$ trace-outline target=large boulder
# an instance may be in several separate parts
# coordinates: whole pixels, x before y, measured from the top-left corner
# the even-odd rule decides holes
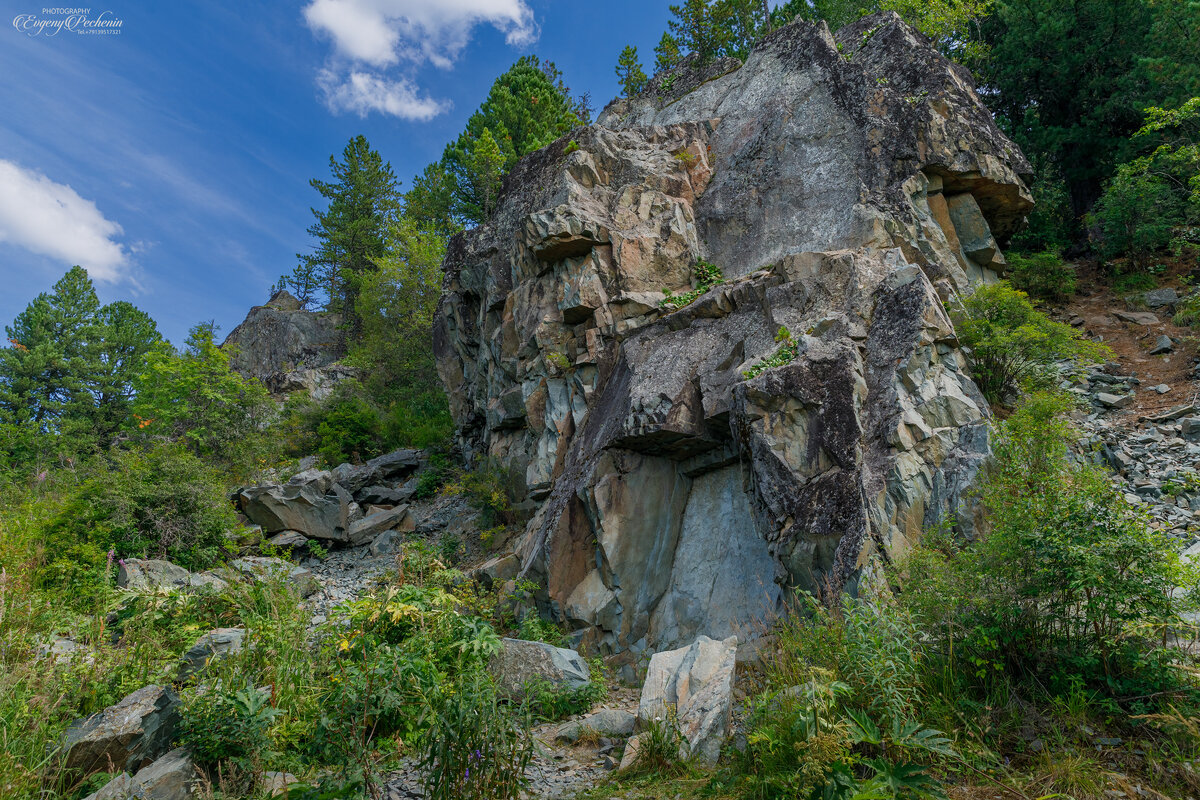
[[[185,748],[178,748],[169,752],[140,770],[132,778],[126,771],[118,775],[97,791],[84,800],[185,800],[195,795],[198,781],[197,768]]]
[[[637,726],[644,731],[651,724],[676,724],[687,745],[689,755],[709,763],[717,762],[731,722],[737,640],[735,636],[719,642],[702,636],[688,647],[672,651],[656,653],[651,659],[639,702]],[[631,750],[636,753],[636,745]]]
[[[270,484],[242,489],[237,496],[238,505],[244,514],[253,522],[261,526],[266,533],[273,534],[287,530],[296,531],[309,538],[340,542],[348,541],[350,524],[357,518],[358,509],[350,493],[332,481],[330,473],[312,470],[298,474],[285,485]]]
[[[64,733],[61,744],[64,769],[72,774],[85,775],[114,768],[133,773],[157,759],[170,749],[179,717],[179,698],[168,688],[151,684],[136,691],[109,708],[74,723]]]
[[[192,574],[185,568],[164,560],[154,559],[136,559],[132,558],[119,560],[116,584],[120,588],[136,591],[143,591],[163,588],[173,590],[185,589],[191,585]]]
[[[590,682],[590,672],[586,663],[577,652],[542,642],[503,638],[501,650],[492,660],[489,666],[499,690],[507,696],[519,698],[524,696],[526,686],[532,682],[544,681],[557,687],[568,689],[582,688]]]
[[[285,291],[279,291],[265,305],[252,308],[245,320],[228,335],[221,347],[230,353],[230,368],[244,376],[259,379],[273,394],[298,389],[316,389],[327,382],[305,372],[327,369],[342,355],[344,348],[340,315],[305,311],[297,299]]]
[[[751,638],[771,620],[792,590],[852,591],[864,566],[877,556],[896,557],[934,523],[971,526],[969,485],[988,450],[988,407],[972,381],[943,302],[1004,270],[1001,247],[1031,208],[1025,157],[997,128],[964,69],[948,61],[921,35],[890,13],[870,16],[833,36],[825,26],[798,21],[766,36],[741,67],[728,61],[699,78],[685,71],[657,77],[645,94],[610,105],[596,123],[522,159],[508,176],[493,218],[451,241],[433,338],[463,454],[506,465],[509,491],[532,516],[512,549],[523,576],[545,587],[539,607],[583,632],[581,644],[632,667],[648,652],[687,645],[699,636]],[[677,308],[701,274],[701,260],[723,269],[724,281]]]
[[[348,531],[349,541],[352,545],[359,545],[371,542],[384,532],[396,529],[398,530],[411,531],[415,529],[415,523],[406,504],[389,509],[380,510],[369,514],[353,523]]]

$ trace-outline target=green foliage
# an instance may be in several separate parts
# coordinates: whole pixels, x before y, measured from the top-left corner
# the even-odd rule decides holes
[[[648,79],[644,72],[635,46],[626,45],[620,53],[615,71],[624,96],[631,97],[639,93],[644,89]]]
[[[979,26],[990,11],[992,0],[925,0],[791,0],[770,12],[775,27],[791,22],[797,16],[810,21],[826,21],[833,32],[869,14],[881,11],[895,11],[907,22],[929,37],[944,54],[963,63],[973,63],[986,55],[986,49],[979,40]]]
[[[1142,110],[1151,106],[1176,106],[1200,93],[1200,61],[1196,56],[1196,43],[1200,38],[1200,6],[1193,0],[1077,0],[995,0],[993,13],[983,25],[983,38],[991,47],[990,58],[976,63],[983,85],[990,87],[989,104],[1003,127],[1025,152],[1060,169],[1072,204],[1071,219],[1079,219],[1089,210],[1128,148],[1127,140],[1141,125]]]
[[[52,292],[39,294],[5,330],[9,346],[0,349],[0,425],[9,426],[7,436],[0,437],[0,453],[10,456],[12,466],[44,464],[55,456],[72,456],[92,450],[96,445],[107,447],[127,417],[134,392],[132,384],[146,354],[162,340],[152,319],[124,300],[101,307],[87,272],[78,265],[67,272],[54,286]]]
[[[1121,165],[1094,209],[1091,219],[1101,229],[1101,253],[1108,258],[1128,256],[1136,266],[1144,269],[1156,252],[1171,246],[1178,252],[1188,249],[1200,253],[1200,97],[1195,97],[1175,110],[1148,108],[1145,125],[1132,137],[1132,143],[1153,145],[1152,151]]]
[[[305,305],[323,294],[325,310],[341,312],[351,339],[357,338],[359,327],[356,302],[363,276],[375,269],[375,260],[386,255],[388,231],[395,221],[399,208],[398,184],[389,163],[384,161],[362,135],[350,139],[343,151],[341,161],[330,155],[329,164],[332,181],[313,179],[309,183],[327,202],[326,210],[312,209],[315,221],[307,231],[316,241],[313,252],[298,255],[299,262],[291,277],[281,279]]]
[[[1063,696],[1078,682],[1113,698],[1175,691],[1187,684],[1186,672],[1178,668],[1178,654],[1166,645],[1165,632],[1181,625],[1180,613],[1190,607],[1197,579],[1194,568],[1184,566],[1165,535],[1152,529],[1144,515],[1129,505],[1101,471],[1076,465],[1069,452],[1075,435],[1065,417],[1070,401],[1054,395],[1036,395],[996,430],[994,454],[979,492],[991,525],[987,535],[971,543],[949,541],[919,553],[908,567],[905,594],[951,661],[950,670],[971,675],[982,686],[1003,674],[1030,681]]]
[[[1027,154],[1033,165],[1033,179],[1030,186],[1035,206],[1026,218],[1027,225],[1011,239],[1005,255],[1010,255],[1015,251],[1026,253],[1060,251],[1071,243],[1076,224],[1066,183],[1062,176],[1060,168],[1045,155],[1030,150]]]
[[[487,97],[468,120],[466,128],[455,141],[447,145],[441,163],[453,188],[452,213],[467,223],[477,223],[487,220],[495,206],[503,176],[514,167],[519,157],[540,149],[584,122],[585,112],[578,101],[573,101],[559,71],[549,62],[541,62],[534,56],[524,56],[494,82]]]
[[[551,722],[565,719],[570,716],[587,713],[599,702],[607,697],[607,689],[603,683],[594,681],[575,688],[559,685],[543,679],[539,680],[535,679],[525,685],[524,699],[526,711],[536,720]]]
[[[793,339],[791,334],[786,328],[781,326],[775,337],[775,341],[780,343],[780,347],[771,355],[754,365],[748,370],[743,371],[743,378],[751,379],[771,368],[785,365],[792,362],[798,354],[798,343]]]
[[[202,569],[215,563],[224,552],[225,533],[236,526],[235,516],[217,474],[186,450],[176,445],[160,445],[146,450],[115,453],[111,469],[99,464],[66,501],[45,531],[52,558],[43,575],[43,585],[51,586],[71,579],[81,568],[86,571],[77,578],[93,583],[101,579],[105,551],[114,550],[116,557],[140,557],[163,558],[192,569]]]
[[[528,731],[529,723],[500,704],[490,678],[481,668],[466,673],[447,694],[437,709],[421,766],[426,775],[424,795],[432,800],[513,800],[523,797],[528,785],[525,770],[532,756],[533,742]]]
[[[370,404],[354,386],[342,385],[321,408],[316,428],[317,452],[326,464],[332,466],[347,462],[360,463],[383,451],[382,425],[378,410]]]
[[[191,694],[182,705],[179,733],[181,743],[190,748],[193,757],[202,763],[232,762],[251,769],[270,744],[267,734],[268,729],[281,712],[270,705],[270,693],[247,684],[235,689],[222,686],[211,686]]]
[[[1004,282],[979,286],[972,294],[959,300],[950,310],[960,342],[967,349],[972,376],[986,398],[993,403],[1000,403],[1009,393],[1047,386],[1054,381],[1053,363],[1061,360],[1090,361],[1102,360],[1108,352],[1104,346],[1082,338],[1080,333],[1068,325],[1054,321],[1032,306],[1026,294]]]
[[[702,259],[698,259],[694,268],[693,277],[696,286],[688,292],[678,295],[673,295],[668,289],[666,295],[659,303],[659,307],[672,311],[686,306],[712,288],[724,282],[723,272],[719,267]]]
[[[649,721],[639,740],[639,745],[635,760],[630,770],[631,774],[646,773],[662,776],[677,774],[682,770],[687,753],[687,743],[678,723],[677,710],[673,705],[663,708],[661,713]]]
[[[491,528],[498,525],[511,525],[517,520],[507,488],[507,474],[504,468],[495,463],[489,462],[462,474],[457,484],[451,491],[463,494],[471,505],[481,512],[480,528]]]
[[[664,32],[654,51],[656,56],[655,73],[673,69],[679,64],[683,55],[681,51],[679,42],[668,32]],[[669,90],[669,86],[664,83],[663,90]]]
[[[1075,294],[1077,279],[1074,269],[1064,261],[1060,253],[1051,250],[1029,255],[1009,253],[1007,275],[1013,286],[1035,298],[1059,302],[1067,300]]]
[[[263,437],[262,430],[269,407],[268,393],[258,381],[245,378],[230,369],[230,355],[215,344],[212,326],[202,324],[191,329],[184,352],[177,352],[166,344],[146,355],[143,373],[133,382],[136,395],[132,409],[131,436],[144,441],[165,440],[181,443],[197,455],[229,465],[244,464],[260,451]]]

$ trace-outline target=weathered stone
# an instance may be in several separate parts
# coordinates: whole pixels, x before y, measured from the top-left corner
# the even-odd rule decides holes
[[[184,654],[176,676],[176,682],[182,682],[201,672],[213,661],[222,659],[241,650],[246,633],[244,628],[218,628],[201,636],[193,646]]]
[[[410,531],[415,530],[415,523],[406,504],[387,510],[382,510],[364,517],[351,524],[348,534],[350,544],[355,545],[360,545],[371,541],[384,531],[395,529]]]
[[[348,540],[348,529],[352,520],[352,497],[345,490],[333,483],[329,472],[310,471],[297,476],[287,485],[268,485],[245,488],[238,495],[239,507],[246,516],[271,534],[287,530],[295,531],[309,538],[344,542]]]
[[[321,586],[311,571],[306,568],[295,565],[282,559],[270,557],[243,557],[230,562],[229,567],[254,580],[266,580],[283,579],[302,597],[307,597],[321,590]]]
[[[294,297],[276,294],[267,305],[254,307],[243,322],[230,333],[221,346],[230,353],[230,368],[242,375],[260,380],[271,391],[277,393],[285,390],[288,374],[300,370],[326,367],[339,359],[343,349],[340,315],[300,310]]]
[[[128,797],[140,800],[186,800],[194,795],[198,779],[196,768],[186,749],[178,748],[169,752],[137,772],[130,781]]]
[[[1174,307],[1178,303],[1179,297],[1175,289],[1169,288],[1160,288],[1146,292],[1143,296],[1143,300],[1147,308],[1155,309],[1166,307],[1169,309]]]
[[[1116,318],[1121,321],[1144,326],[1156,325],[1161,322],[1155,314],[1148,312],[1138,312],[1118,310],[1112,313]]]
[[[748,638],[766,627],[794,588],[851,589],[872,557],[899,554],[942,520],[968,534],[976,520],[969,484],[988,452],[987,405],[971,380],[943,301],[1004,269],[1000,247],[1029,211],[1028,165],[976,95],[969,77],[893,14],[876,14],[832,36],[825,26],[796,22],[767,35],[740,68],[733,61],[700,82],[684,67],[643,94],[614,103],[589,127],[523,158],[509,175],[493,218],[451,241],[433,343],[463,452],[475,463],[489,458],[507,466],[507,489],[532,518],[510,548],[524,576],[546,587],[538,603],[580,632],[580,643],[631,669],[642,651],[687,645],[699,636]],[[659,303],[693,289],[701,259],[723,269],[725,280],[679,310]],[[796,358],[748,379],[745,372],[779,359],[785,327]]]
[[[610,738],[623,738],[631,736],[634,732],[637,716],[627,711],[616,709],[601,709],[580,719],[567,722],[560,726],[555,733],[555,739],[573,744],[587,733]]]
[[[356,495],[356,499],[361,503],[380,505],[399,505],[409,502],[415,492],[415,487],[392,488],[385,486],[369,486],[362,490]]]
[[[503,638],[500,652],[492,659],[489,668],[495,678],[498,689],[507,696],[518,698],[523,697],[526,685],[534,681],[545,681],[557,686],[570,689],[580,688],[590,683],[590,672],[586,663],[577,652],[541,642]]]
[[[403,532],[396,530],[387,530],[377,535],[370,545],[369,550],[371,555],[377,557],[387,555],[392,555],[400,552],[405,538]]]
[[[292,785],[300,783],[300,779],[291,773],[274,771],[266,771],[262,773],[261,784],[263,790],[269,793],[271,797],[287,794]]]
[[[487,588],[500,585],[515,578],[520,570],[520,559],[514,555],[509,554],[491,558],[483,564],[471,571],[471,577]]]
[[[276,534],[268,539],[267,543],[273,547],[282,549],[303,550],[308,547],[309,540],[301,532],[288,530]]]
[[[151,684],[127,696],[115,705],[71,725],[62,738],[63,768],[72,774],[87,775],[115,767],[132,773],[149,764],[169,749],[178,720],[178,699],[170,689]]]
[[[1181,426],[1180,430],[1182,435],[1189,437],[1197,436],[1200,432],[1200,417],[1186,417],[1181,420]]]
[[[1102,405],[1107,408],[1114,409],[1124,408],[1130,405],[1134,402],[1135,398],[1133,394],[1116,395],[1109,393],[1102,392],[1095,395],[1096,400]]]
[[[737,638],[732,637],[720,642],[701,635],[691,646],[677,650],[655,653],[651,660],[643,687],[637,715],[638,727],[643,729],[653,721],[666,722],[673,717],[688,745],[690,755],[715,764],[731,722]]]
[[[128,800],[133,797],[132,778],[127,772],[121,772],[110,780],[97,791],[85,798],[85,800]]]
[[[402,478],[415,472],[422,462],[422,451],[410,449],[400,449],[375,458],[362,465],[341,464],[332,471],[333,480],[357,497],[369,486],[391,480]]]
[[[1172,352],[1174,348],[1174,344],[1171,338],[1166,335],[1159,335],[1150,351],[1150,355],[1155,355],[1166,354]]]
[[[151,559],[124,559],[119,562],[119,566],[116,583],[119,588],[140,591],[160,588],[173,589],[183,589],[191,585],[191,575],[188,570],[165,560]]]

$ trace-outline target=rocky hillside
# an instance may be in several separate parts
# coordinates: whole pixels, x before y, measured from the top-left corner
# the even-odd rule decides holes
[[[689,644],[698,636],[753,638],[792,586],[816,591],[852,588],[871,558],[894,556],[945,515],[969,528],[963,493],[988,449],[986,405],[970,378],[942,302],[1005,269],[1001,244],[1031,208],[1024,156],[997,128],[963,68],[950,63],[895,15],[879,13],[831,35],[826,26],[795,22],[766,37],[742,65],[726,60],[698,78],[684,67],[656,77],[644,94],[609,105],[597,122],[522,160],[507,180],[494,217],[451,243],[434,343],[464,452],[477,464],[491,458],[507,468],[514,493],[533,513],[510,558],[545,588],[542,608],[582,633],[582,644],[630,665],[647,652]]]

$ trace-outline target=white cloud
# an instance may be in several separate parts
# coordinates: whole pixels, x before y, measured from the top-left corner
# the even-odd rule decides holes
[[[364,118],[372,110],[411,120],[426,121],[447,109],[448,104],[425,97],[419,97],[415,85],[403,77],[392,80],[373,74],[353,70],[344,80],[331,70],[323,70],[318,79],[330,108],[336,112],[345,111],[355,113]]]
[[[86,268],[93,279],[112,283],[130,277],[131,264],[125,246],[113,240],[123,234],[122,226],[104,217],[93,201],[84,199],[68,185],[56,183],[41,173],[23,168],[13,162],[0,159],[0,242],[8,242],[38,254],[50,257],[69,265],[77,264]]]
[[[314,34],[331,39],[336,56],[318,78],[330,108],[335,111],[351,111],[364,115],[372,110],[408,119],[426,120],[445,109],[449,104],[418,97],[418,91],[409,78],[390,76],[384,72],[389,68],[413,69],[428,64],[445,69],[451,67],[470,40],[473,28],[485,23],[504,33],[509,46],[521,46],[536,40],[538,33],[531,8],[522,0],[313,0],[303,10],[304,18]]]

